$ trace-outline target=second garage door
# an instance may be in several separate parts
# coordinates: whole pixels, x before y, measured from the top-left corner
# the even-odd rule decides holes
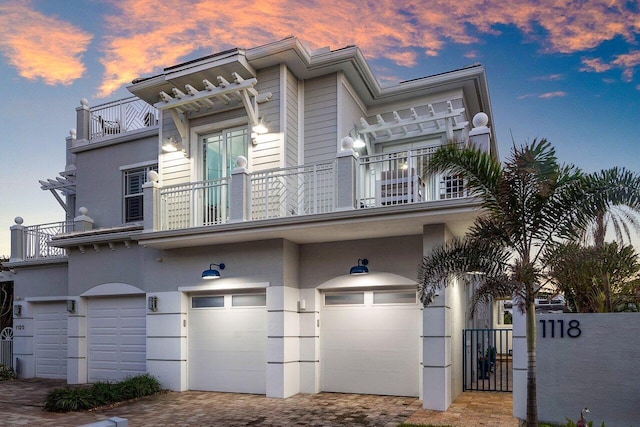
[[[39,303],[34,305],[35,353],[35,376],[39,378],[67,379],[67,321],[68,313],[66,310],[66,303],[60,302],[48,302],[46,303]]]
[[[321,321],[321,365],[322,391],[407,396],[419,396],[419,372],[420,308],[416,300],[416,292],[412,290],[405,291],[384,291],[328,292],[323,295],[324,299]]]
[[[88,306],[88,376],[89,382],[104,381],[118,381],[130,376],[146,373],[146,308],[144,296],[124,297],[103,297],[90,299]]]
[[[266,394],[266,359],[267,327],[266,294],[259,294],[247,294],[196,296],[191,297],[191,307],[189,315],[189,344],[188,349],[189,389],[197,390]]]

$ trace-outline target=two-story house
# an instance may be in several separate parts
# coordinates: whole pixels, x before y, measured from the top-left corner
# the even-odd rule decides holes
[[[459,177],[422,173],[434,149],[445,143],[476,144],[496,154],[485,69],[478,65],[381,88],[357,46],[311,51],[291,37],[251,49],[233,49],[165,69],[158,75],[137,79],[127,88],[135,97],[91,108],[85,99],[77,109],[77,130],[67,138],[67,165],[59,178],[41,181],[42,189],[53,192],[67,213],[67,222],[27,227],[19,216],[12,228],[11,268],[15,270],[15,354],[20,377],[66,378],[72,384],[118,379],[147,371],[172,390],[206,390],[264,394],[274,398],[321,391],[420,396],[426,408],[445,410],[462,389],[462,329],[467,325],[469,288],[462,284],[449,287],[426,309],[416,298],[417,270],[424,253],[451,236],[462,235],[478,213],[478,201],[467,195]]]

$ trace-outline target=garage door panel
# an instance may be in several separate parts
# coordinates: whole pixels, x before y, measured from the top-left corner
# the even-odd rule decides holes
[[[189,347],[189,388],[195,390],[204,390],[228,392],[257,393],[262,394],[266,393],[266,353],[267,335],[266,330],[267,316],[265,307],[246,308],[228,307],[207,309],[199,308],[190,310]],[[226,298],[227,303],[232,299]]]
[[[67,323],[68,313],[66,310],[66,303],[60,302],[54,302],[50,303],[41,303],[34,305],[34,335],[35,367],[35,376],[41,378],[64,379],[67,375]]]
[[[146,372],[146,302],[144,297],[136,296],[137,297],[97,298],[89,300],[89,382],[106,380],[115,381]]]
[[[420,312],[418,304],[371,305],[372,298],[365,298],[370,303],[350,306],[325,306],[322,313],[321,334],[322,391],[394,395],[418,396],[419,390],[419,343]]]

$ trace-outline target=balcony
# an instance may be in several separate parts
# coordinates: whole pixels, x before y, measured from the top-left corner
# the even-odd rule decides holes
[[[88,117],[85,121],[88,128],[88,140],[92,142],[101,140],[110,137],[133,131],[152,127],[158,125],[158,113],[156,109],[142,100],[136,97],[132,97],[88,108],[85,103],[82,104],[86,112],[88,109]]]
[[[48,245],[54,236],[72,231],[73,227],[73,221],[65,221],[29,226],[22,226],[22,219],[16,218],[16,225],[11,227],[12,241],[11,262],[16,261],[37,261],[58,260],[62,258],[66,258],[66,253],[65,249]]]
[[[155,184],[152,191],[149,185],[146,202],[156,207],[155,223],[144,227],[148,230],[162,231],[221,225],[230,223],[325,214],[349,210],[407,206],[449,199],[461,199],[467,196],[462,180],[455,177],[435,175],[423,176],[423,171],[436,147],[359,157],[351,154],[340,156],[334,161],[252,173],[242,168],[235,169],[231,177],[210,181],[203,181],[163,187]]]

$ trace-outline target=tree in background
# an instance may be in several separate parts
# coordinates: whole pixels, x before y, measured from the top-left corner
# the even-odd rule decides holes
[[[439,289],[448,285],[451,274],[463,278],[467,272],[482,272],[475,278],[480,283],[471,306],[505,296],[514,296],[526,318],[527,354],[527,426],[537,426],[536,345],[535,298],[543,288],[551,254],[559,242],[576,240],[598,213],[620,204],[638,204],[640,199],[640,177],[616,168],[597,174],[583,174],[578,168],[559,164],[552,146],[545,139],[520,147],[515,147],[503,166],[489,154],[471,147],[460,149],[453,145],[441,147],[433,156],[424,173],[444,173],[462,176],[471,195],[481,199],[483,211],[464,238],[452,240],[435,249],[424,258],[419,273],[419,292],[424,306],[432,302]]]
[[[571,311],[586,313],[595,313],[629,311],[638,311],[640,307],[640,265],[637,254],[631,245],[620,246],[615,242],[605,242],[598,246],[584,247],[576,243],[568,243],[559,245],[548,261],[550,265],[549,276],[558,290],[563,293]]]

